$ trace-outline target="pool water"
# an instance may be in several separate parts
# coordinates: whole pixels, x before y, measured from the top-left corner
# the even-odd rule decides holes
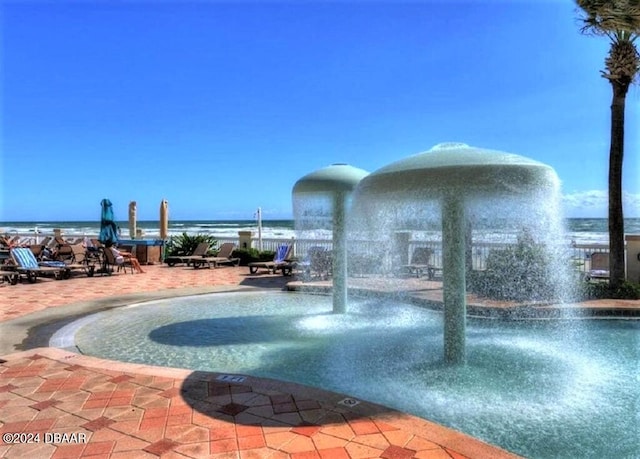
[[[379,300],[352,300],[347,315],[334,315],[329,297],[288,293],[223,293],[156,301],[96,314],[64,328],[51,341],[60,344],[60,336],[73,336],[75,345],[82,353],[114,360],[257,376],[297,382],[339,392],[381,404],[446,425],[529,458],[640,458],[640,322],[625,320],[525,321],[469,320],[467,328],[467,365],[453,367],[442,363],[442,315],[413,305]]]

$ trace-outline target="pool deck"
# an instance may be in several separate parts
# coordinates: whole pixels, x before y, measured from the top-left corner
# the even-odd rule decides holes
[[[224,291],[282,290],[290,281],[292,288],[327,288],[326,282],[300,283],[289,277],[266,274],[250,275],[247,267],[194,270],[189,267],[145,266],[146,274],[122,274],[92,278],[80,277],[59,281],[43,279],[34,284],[0,285],[0,416],[1,433],[23,433],[31,435],[13,437],[23,443],[0,443],[0,458],[154,458],[352,458],[513,458],[517,456],[440,425],[378,405],[339,394],[305,386],[266,379],[115,362],[81,355],[48,347],[48,339],[57,327],[54,323],[122,305],[160,298]],[[356,288],[390,291],[403,287],[437,302],[439,286],[424,279],[382,280],[353,279]],[[640,301],[596,301],[573,306],[581,310],[640,310]],[[476,304],[480,307],[509,308],[508,304]]]

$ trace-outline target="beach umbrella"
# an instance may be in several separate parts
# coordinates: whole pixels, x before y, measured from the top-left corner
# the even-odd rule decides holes
[[[137,209],[137,205],[136,201],[131,201],[129,204],[129,233],[130,239],[134,239],[136,236],[136,229]]]
[[[168,219],[169,221],[168,212],[168,202],[163,199],[160,205],[160,223],[159,221],[160,229],[159,227],[160,233],[160,239],[165,240],[168,236]]]
[[[118,228],[114,220],[114,215],[111,201],[105,198],[101,202],[101,224],[99,238],[98,238],[100,242],[106,245],[112,245],[118,241]]]

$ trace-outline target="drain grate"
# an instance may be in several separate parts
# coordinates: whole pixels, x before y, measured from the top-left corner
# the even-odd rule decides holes
[[[357,405],[361,402],[357,400],[352,398],[346,398],[342,400],[337,403],[348,407],[352,407]]]

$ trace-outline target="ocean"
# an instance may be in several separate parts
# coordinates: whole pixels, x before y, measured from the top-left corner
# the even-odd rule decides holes
[[[47,235],[52,234],[54,229],[61,228],[63,236],[74,237],[97,235],[99,231],[99,221],[29,221],[27,222],[0,222],[0,234],[18,234],[26,236],[33,236],[37,230],[39,235]],[[184,220],[184,221],[169,221],[169,235],[178,235],[183,233],[192,234],[205,234],[217,236],[222,239],[232,239],[238,237],[238,231],[249,230],[257,234],[258,228],[256,220]],[[570,218],[565,221],[565,237],[568,242],[574,242],[578,244],[608,244],[608,238],[607,219],[595,218]],[[296,236],[294,220],[262,220],[262,237],[266,239],[289,239]],[[158,220],[153,221],[137,221],[137,228],[143,230],[145,238],[157,238],[159,234]],[[640,234],[640,218],[625,219],[625,234]],[[307,234],[304,236],[322,239],[327,239],[331,237],[328,231],[319,230],[311,235]],[[123,237],[128,237],[128,221],[118,221]],[[483,236],[488,242],[493,239],[491,233],[483,230]]]

